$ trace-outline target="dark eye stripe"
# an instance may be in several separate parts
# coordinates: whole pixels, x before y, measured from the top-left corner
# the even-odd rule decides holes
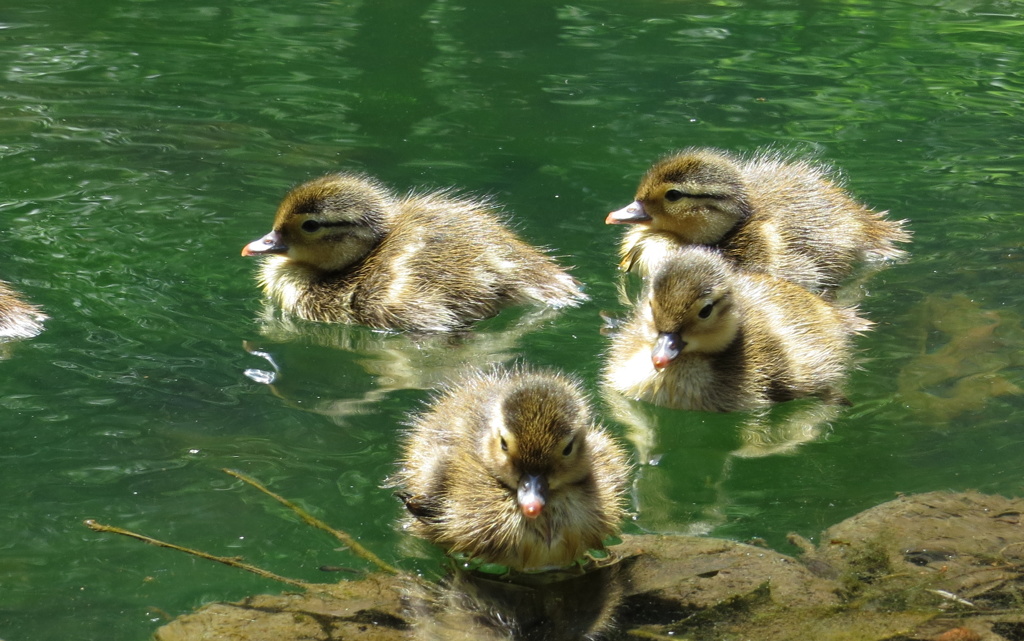
[[[685,197],[693,199],[705,199],[722,200],[728,197],[726,195],[707,193],[689,193],[678,190],[669,190],[665,195],[666,199],[673,202]]]
[[[352,221],[333,221],[329,222],[322,222],[320,226],[327,227],[345,227],[360,226],[360,223]]]
[[[304,230],[311,232],[321,228],[344,227],[350,227],[361,226],[362,223],[350,221],[331,221],[327,222],[310,219],[304,222],[301,226]],[[313,226],[309,224],[313,222]]]

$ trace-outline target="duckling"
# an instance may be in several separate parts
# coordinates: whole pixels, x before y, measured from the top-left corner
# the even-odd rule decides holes
[[[825,169],[800,160],[789,161],[776,154],[764,152],[747,159],[711,148],[690,148],[661,159],[642,177],[634,202],[607,215],[606,224],[631,224],[620,245],[621,269],[647,275],[666,253],[678,245],[695,244],[720,247],[724,255],[746,269],[761,271],[796,283],[818,293],[837,288],[860,260],[898,259],[906,254],[895,244],[909,241],[910,233],[904,229],[905,221],[893,221],[853,200],[845,190],[829,179]]]
[[[622,447],[592,418],[589,402],[578,381],[560,373],[521,368],[470,373],[445,389],[428,410],[413,419],[405,441],[399,470],[386,484],[397,488],[410,514],[404,528],[448,550],[519,571],[538,571],[566,567],[581,558],[588,549],[600,549],[605,538],[616,533],[624,515],[623,502],[630,467]]]
[[[377,180],[360,174],[340,173],[318,178],[293,188],[279,205],[271,233],[243,247],[242,256],[265,256],[259,281],[270,299],[287,311],[307,320],[363,324],[377,329],[451,331],[496,314],[504,305],[536,303],[553,307],[574,306],[587,299],[578,284],[549,257],[508,230],[488,202],[440,192],[398,198]]]
[[[0,340],[30,338],[39,334],[43,328],[43,323],[48,317],[37,307],[24,301],[19,294],[4,281],[0,281]]]
[[[855,309],[839,307],[790,282],[764,274],[742,272],[716,250],[699,246],[686,246],[667,253],[647,284],[645,295],[628,322],[613,339],[604,370],[604,381],[610,388],[629,397],[672,408],[721,412],[759,409],[776,402],[815,395],[829,402],[845,402],[840,390],[849,361],[851,335],[868,329],[871,323],[856,316]]]

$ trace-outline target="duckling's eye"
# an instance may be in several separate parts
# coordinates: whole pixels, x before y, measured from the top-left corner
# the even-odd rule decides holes
[[[508,452],[508,445],[504,437],[500,437],[500,444],[502,451]]]
[[[711,314],[713,310],[713,303],[708,303],[698,312],[698,316],[703,319],[707,319]]]
[[[563,450],[563,456],[568,456],[572,453],[574,445],[574,441],[570,441]]]
[[[306,219],[301,225],[302,230],[308,233],[313,233],[317,231],[322,227],[321,223],[315,220],[311,219]]]
[[[677,189],[671,189],[665,192],[665,199],[670,202],[674,202],[682,199],[685,195],[683,192]]]

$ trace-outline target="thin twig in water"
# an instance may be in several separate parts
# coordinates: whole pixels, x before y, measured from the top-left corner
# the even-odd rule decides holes
[[[306,512],[301,508],[283,497],[273,492],[255,480],[237,471],[224,468],[224,472],[252,486],[283,504],[294,512],[306,523],[333,535],[355,554],[361,558],[373,564],[383,571],[393,574],[401,574],[399,570],[388,564],[356,541],[352,536],[345,532],[334,528]]]
[[[974,608],[975,604],[967,600],[962,598],[955,594],[944,590],[936,589],[929,589],[928,591],[938,595],[944,598],[952,601],[958,604]]]
[[[674,641],[679,637],[673,636],[675,632],[670,632],[668,635],[653,631],[641,629],[632,629],[627,631],[628,636],[657,641]]]
[[[92,519],[85,519],[84,524],[92,530],[99,532],[120,534],[160,547],[168,548],[251,572],[265,578],[273,580],[304,589],[309,589],[311,584],[301,581],[281,576],[244,562],[236,558],[216,556],[197,550],[162,541],[118,527],[101,524]]]
[[[1011,543],[999,550],[999,556],[1004,556],[1009,548],[1024,545],[1024,541],[1020,541]]]

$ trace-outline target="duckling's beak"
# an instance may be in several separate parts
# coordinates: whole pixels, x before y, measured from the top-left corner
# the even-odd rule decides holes
[[[546,495],[548,487],[546,478],[542,475],[524,474],[520,480],[517,495],[519,505],[524,515],[528,518],[533,519],[539,516],[546,502]]]
[[[249,256],[273,254],[282,254],[287,253],[288,247],[283,241],[279,233],[275,229],[263,237],[248,244],[242,249],[241,256]]]
[[[652,362],[656,370],[661,371],[671,363],[681,352],[686,344],[677,333],[671,332],[663,332],[659,334],[652,351]]]
[[[642,203],[637,200],[623,208],[609,213],[605,221],[606,224],[628,224],[649,222],[653,219],[646,211]]]

